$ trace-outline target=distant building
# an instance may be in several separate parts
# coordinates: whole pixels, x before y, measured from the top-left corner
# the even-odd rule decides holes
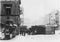
[[[53,12],[45,16],[45,25],[57,26],[58,26],[56,29],[57,31],[58,28],[60,23],[59,22],[60,18],[59,20],[59,14],[60,16],[59,11],[53,11]]]

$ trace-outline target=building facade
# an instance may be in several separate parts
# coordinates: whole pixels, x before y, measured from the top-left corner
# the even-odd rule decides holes
[[[13,37],[14,36],[19,34],[20,22],[21,24],[20,18],[20,14],[21,16],[20,11],[20,7],[21,1],[19,0],[0,0],[0,28],[1,30],[0,31],[3,31],[5,36],[5,39],[10,39],[10,35],[11,33]],[[8,36],[7,34],[8,32]],[[5,30],[2,30],[3,29]],[[8,31],[7,32],[7,30],[8,30]]]
[[[20,5],[19,1],[21,0],[1,0],[0,3],[0,21],[1,23],[5,23],[7,21],[13,21],[13,23],[18,24],[19,23],[20,25]],[[5,20],[5,21],[4,22],[4,20]]]

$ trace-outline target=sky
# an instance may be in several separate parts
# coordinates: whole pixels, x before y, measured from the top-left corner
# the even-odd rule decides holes
[[[21,5],[24,9],[24,24],[29,26],[34,25],[43,25],[44,24],[43,20],[44,22],[44,17],[48,14],[55,10],[60,10],[59,6],[60,7],[59,1],[60,3],[60,0],[21,0]]]

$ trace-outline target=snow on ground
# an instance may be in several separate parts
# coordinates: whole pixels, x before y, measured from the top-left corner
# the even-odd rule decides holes
[[[0,40],[0,42],[60,42],[60,34],[57,34],[58,30],[55,35],[31,35],[21,36],[19,35],[14,38],[15,39],[9,40]]]

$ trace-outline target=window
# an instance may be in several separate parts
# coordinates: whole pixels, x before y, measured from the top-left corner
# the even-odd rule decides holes
[[[4,8],[6,13],[4,14],[7,15],[11,15],[11,9],[12,5],[10,4],[4,4]]]
[[[11,8],[6,8],[6,15],[11,15]]]

